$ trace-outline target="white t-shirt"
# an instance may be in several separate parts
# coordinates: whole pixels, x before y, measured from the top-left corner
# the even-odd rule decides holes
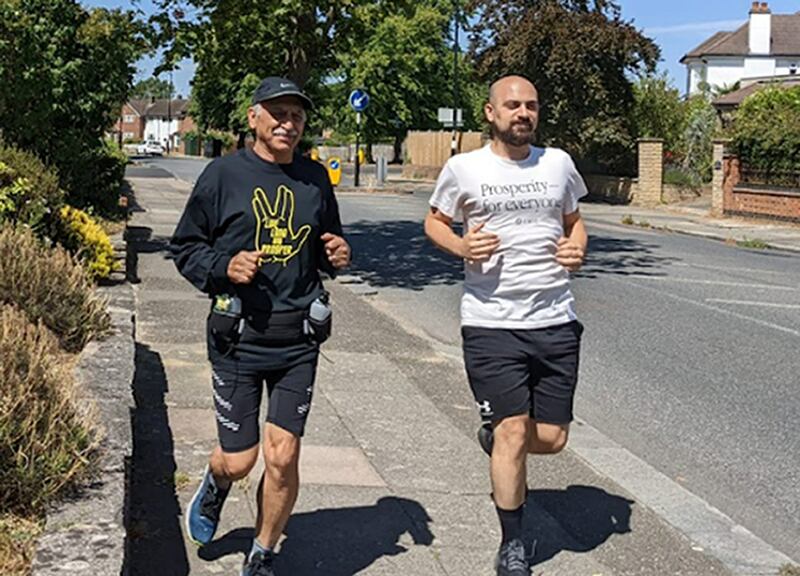
[[[527,160],[515,161],[497,156],[488,145],[481,149],[451,157],[440,173],[429,204],[451,218],[462,212],[465,231],[485,221],[483,231],[496,233],[500,239],[499,247],[487,262],[479,263],[465,262],[465,281],[461,307],[462,325],[493,328],[528,329],[559,325],[576,319],[574,298],[570,290],[568,271],[555,260],[557,242],[563,235],[563,215],[577,212],[579,199],[588,193],[585,184],[569,155],[560,149],[532,147]]]

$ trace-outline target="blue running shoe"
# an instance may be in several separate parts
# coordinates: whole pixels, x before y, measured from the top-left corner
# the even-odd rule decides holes
[[[217,528],[222,508],[229,491],[218,489],[212,480],[211,472],[208,465],[204,472],[203,478],[189,505],[186,517],[186,527],[187,533],[192,541],[199,546],[207,545],[213,538]]]
[[[275,572],[273,566],[274,554],[268,550],[267,552],[255,552],[248,561],[246,561],[241,572],[241,576],[275,576]]]

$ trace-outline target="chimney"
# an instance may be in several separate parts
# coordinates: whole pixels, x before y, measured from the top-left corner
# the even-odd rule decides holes
[[[748,28],[749,34],[749,51],[751,55],[769,55],[771,52],[771,13],[767,2],[752,2],[752,6],[750,11]]]

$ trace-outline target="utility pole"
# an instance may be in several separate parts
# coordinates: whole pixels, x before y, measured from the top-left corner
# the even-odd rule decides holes
[[[171,106],[173,87],[173,72],[170,68],[169,75],[169,90],[167,104],[167,137],[166,154],[169,155],[170,154],[172,133],[171,135]]]
[[[453,123],[453,129],[451,145],[451,156],[455,155],[457,151],[458,115],[459,94],[458,93],[458,63],[459,41],[459,0],[454,0],[454,33],[453,56],[453,113],[452,117]]]

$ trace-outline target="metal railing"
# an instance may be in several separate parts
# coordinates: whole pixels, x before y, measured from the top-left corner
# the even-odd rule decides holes
[[[775,170],[755,168],[742,163],[740,171],[740,183],[750,185],[761,187],[773,187],[786,188],[800,191],[800,170]]]

